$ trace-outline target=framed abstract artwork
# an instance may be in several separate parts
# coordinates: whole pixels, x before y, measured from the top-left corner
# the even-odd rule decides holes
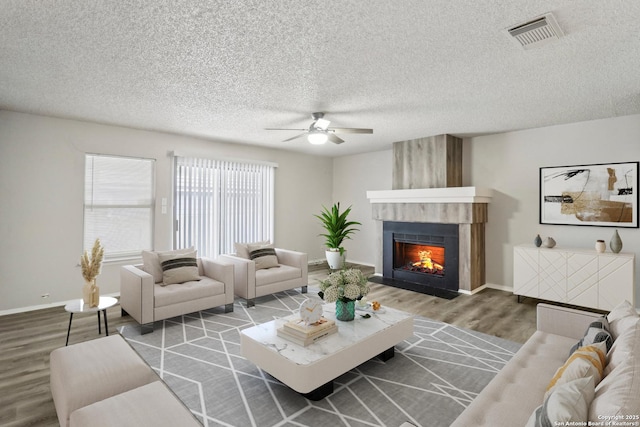
[[[617,163],[547,167],[540,167],[540,224],[604,226],[638,228],[638,162]]]

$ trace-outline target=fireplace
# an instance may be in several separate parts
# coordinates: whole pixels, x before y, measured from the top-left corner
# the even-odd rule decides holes
[[[394,142],[393,147],[392,190],[367,191],[367,197],[372,205],[372,218],[381,222],[382,246],[376,257],[376,270],[380,283],[447,298],[460,293],[475,293],[485,285],[485,224],[488,218],[488,205],[492,197],[492,190],[479,187],[463,187],[462,172],[462,139],[449,135],[437,135],[418,139]]]
[[[383,225],[383,278],[406,282],[411,285],[411,289],[419,292],[431,288],[443,289],[453,291],[458,291],[459,279],[459,249],[458,224],[420,223],[385,221]]]

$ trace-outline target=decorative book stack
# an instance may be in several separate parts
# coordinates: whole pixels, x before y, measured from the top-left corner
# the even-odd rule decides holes
[[[287,322],[281,327],[277,329],[277,335],[302,346],[307,346],[327,336],[337,332],[338,328],[334,321],[323,317],[317,322],[312,324],[306,325],[302,320],[298,319],[291,320]]]

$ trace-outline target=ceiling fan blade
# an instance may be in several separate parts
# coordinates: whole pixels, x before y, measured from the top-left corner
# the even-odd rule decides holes
[[[336,144],[340,144],[344,142],[346,142],[332,133],[328,133],[327,135],[329,140],[334,143]]]
[[[373,133],[373,129],[358,128],[329,128],[328,130],[335,133],[354,133],[367,134],[371,134]]]
[[[287,142],[307,135],[306,131],[305,133],[299,134],[293,137],[283,140],[283,142]]]
[[[283,128],[264,128],[264,130],[289,130],[302,131],[306,131],[309,129],[301,129]]]

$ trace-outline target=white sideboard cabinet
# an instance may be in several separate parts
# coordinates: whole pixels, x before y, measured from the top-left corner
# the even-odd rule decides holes
[[[539,248],[532,245],[519,245],[514,247],[514,294],[518,296],[526,296],[602,310],[610,310],[624,300],[635,303],[635,255],[631,253],[597,253],[594,249],[556,248]]]

